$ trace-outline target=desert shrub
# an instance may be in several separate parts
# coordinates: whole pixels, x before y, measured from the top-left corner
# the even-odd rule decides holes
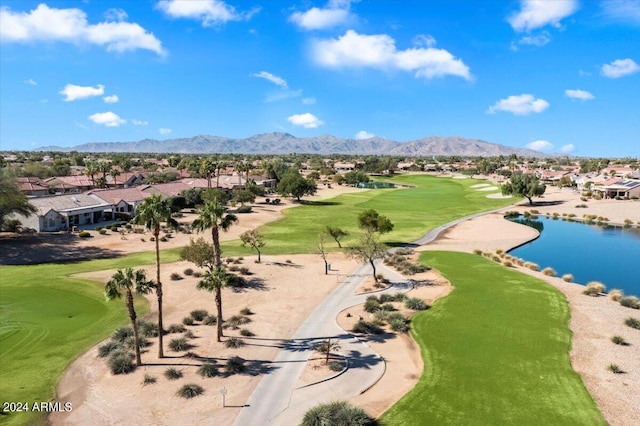
[[[249,337],[255,336],[255,334],[251,331],[248,329],[244,328],[240,330],[240,333],[242,336]]]
[[[300,425],[302,426],[346,425],[363,426],[375,425],[376,423],[374,419],[368,416],[362,408],[354,406],[345,401],[336,401],[325,404],[318,405],[310,409],[305,414]]]
[[[248,267],[244,267],[244,266],[239,268],[239,272],[243,275],[251,275],[251,273]]]
[[[588,208],[587,204],[579,204],[574,207],[578,208]]]
[[[143,381],[143,386],[150,384],[154,384],[157,382],[157,378],[148,374],[145,374]]]
[[[615,374],[619,374],[623,373],[623,370],[616,364],[610,364],[608,367],[609,370]]]
[[[623,291],[619,289],[611,289],[608,293],[608,297],[612,300],[617,302],[621,301],[620,300],[624,295]]]
[[[406,300],[408,296],[404,293],[398,292],[393,295],[393,301],[402,302]]]
[[[635,309],[640,309],[640,303],[639,299],[635,296],[626,296],[621,298],[619,302],[622,306]]]
[[[171,333],[181,333],[187,330],[183,324],[171,324],[168,328],[168,332]]]
[[[102,230],[104,228],[101,226],[96,226],[95,229],[95,231],[99,231],[98,232]]]
[[[243,315],[252,315],[254,314],[251,310],[250,308],[246,307],[239,312]]]
[[[202,322],[205,325],[216,325],[217,323],[217,317],[214,315],[209,315],[205,317]]]
[[[407,298],[404,303],[406,308],[410,309],[415,311],[426,310],[428,307],[424,301],[422,299],[418,298]]]
[[[105,235],[107,234],[107,230],[105,229],[101,229],[98,231],[100,235]]]
[[[249,213],[252,211],[252,206],[250,206],[244,205],[246,206],[241,206],[237,208],[237,213],[242,213],[240,214]]]
[[[237,272],[240,268],[237,266],[231,266],[227,269],[231,272]]]
[[[193,273],[193,277],[198,278],[202,277],[202,273],[199,271],[194,271]]]
[[[184,278],[179,274],[180,273],[175,272],[171,273],[170,278],[173,281],[181,280]]]
[[[193,359],[197,359],[201,357],[196,353],[191,351],[188,352],[184,354],[184,357],[186,358]]]
[[[572,274],[564,274],[562,277],[563,281],[568,282],[573,282],[574,278]]]
[[[227,360],[225,367],[226,371],[230,374],[237,374],[243,372],[245,368],[245,361],[242,357],[234,356]]]
[[[381,294],[378,299],[380,303],[386,303],[395,301],[394,295],[392,295],[387,293],[383,293],[385,294]]]
[[[135,340],[133,336],[129,336],[123,343],[124,347],[131,350],[135,349]],[[151,344],[148,339],[143,336],[139,336],[138,343],[140,348],[145,348],[149,346]]]
[[[211,363],[206,363],[204,364],[198,368],[197,373],[201,376],[205,378],[210,378],[218,375],[219,374],[217,366]]]
[[[598,296],[599,294],[604,292],[606,287],[601,283],[594,281],[593,282],[589,282],[586,286],[585,291],[584,289],[583,294],[591,296]]]
[[[119,350],[122,350],[122,345],[118,342],[111,340],[102,345],[98,347],[98,356],[102,358],[109,356],[112,352]]]
[[[202,321],[208,316],[208,312],[202,309],[198,309],[196,310],[191,311],[190,315],[193,320],[198,321]]]
[[[373,313],[379,309],[380,307],[380,303],[376,296],[368,296],[364,304],[364,309],[366,312]]]
[[[513,267],[513,262],[509,260],[505,260],[503,263],[504,266],[509,267]]]
[[[374,323],[378,325],[383,325],[388,321],[389,311],[379,310],[374,313]]]
[[[234,262],[234,259],[231,257],[227,257],[225,260],[226,263],[229,264]]]
[[[334,362],[329,362],[328,365],[329,369],[334,372],[339,372],[343,370],[344,368],[343,364],[339,362],[333,361]]]
[[[631,317],[626,318],[624,324],[632,328],[639,329],[640,331],[640,319],[635,318]]]
[[[187,339],[183,337],[178,337],[180,338],[175,338],[170,340],[169,345],[169,347],[171,350],[176,352],[189,350],[188,349],[192,346],[188,344]]]
[[[627,343],[624,338],[618,335],[616,335],[612,337],[611,340],[614,344],[621,345],[627,345]]]
[[[502,261],[501,257],[498,255],[493,255],[489,258],[495,262],[500,263],[502,262]]]
[[[113,340],[120,343],[124,343],[125,340],[130,337],[133,336],[133,329],[129,326],[126,326],[116,329],[112,335],[112,340]]]
[[[396,318],[398,317],[389,319],[388,323],[391,329],[396,332],[407,332],[409,328],[407,322],[404,318]]]
[[[478,249],[475,249],[474,248],[473,253],[477,255],[481,255],[482,254],[482,250]]]
[[[193,271],[194,272],[192,268],[187,268],[183,271],[184,275],[189,276],[193,275]]]
[[[183,318],[182,323],[185,325],[190,326],[194,324],[194,319],[190,316],[188,316]]]
[[[352,331],[356,333],[367,334],[379,334],[383,333],[383,329],[374,323],[362,320],[359,320],[353,327]]]
[[[121,350],[116,351],[112,352],[109,358],[108,364],[111,371],[113,375],[124,374],[129,374],[135,370],[135,365],[132,358],[131,354],[125,351]]]
[[[160,238],[160,241],[163,242],[167,242],[168,240],[167,236],[164,236]]]
[[[187,330],[183,335],[184,338],[191,339],[195,338],[195,334],[191,330]]]
[[[224,327],[227,328],[231,328],[235,330],[239,328],[240,325],[243,325],[248,323],[251,322],[251,319],[245,316],[239,315],[234,315],[224,322]]]
[[[557,275],[556,271],[552,268],[550,267],[546,267],[548,268],[545,268],[541,271],[544,275],[552,277],[556,277]]]
[[[78,236],[81,238],[89,238],[91,236],[90,232],[86,231],[83,231],[78,234]]]
[[[158,324],[152,321],[139,321],[138,324],[140,335],[148,338],[153,337],[158,337]]]
[[[240,259],[238,258],[239,259],[234,259],[233,262],[233,264],[240,264],[242,263]]]
[[[173,367],[170,367],[165,370],[164,375],[167,379],[172,380],[176,380],[182,377],[183,377],[183,372]]]
[[[225,347],[230,348],[239,348],[245,345],[245,343],[242,339],[235,337],[231,337],[225,341]]]

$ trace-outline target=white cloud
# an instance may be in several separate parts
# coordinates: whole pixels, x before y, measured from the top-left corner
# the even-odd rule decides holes
[[[296,98],[301,96],[303,92],[303,89],[293,90],[289,90],[287,89],[268,95],[265,100],[265,103],[269,103],[276,102],[292,98]]]
[[[565,90],[565,95],[570,98],[573,99],[583,100],[583,101],[595,99],[595,96],[591,93],[590,92],[578,89],[572,90],[573,89],[569,89]]]
[[[161,135],[167,135],[172,133],[172,129],[166,128],[159,128],[158,130]]]
[[[116,103],[119,101],[119,97],[116,95],[109,95],[111,96],[107,96],[103,97],[103,101],[106,103]]]
[[[640,3],[636,0],[605,0],[600,3],[605,16],[612,19],[640,24]]]
[[[103,125],[107,127],[118,127],[121,125],[126,124],[126,120],[123,119],[118,115],[110,111],[108,112],[91,114],[88,118],[92,121],[97,124]]]
[[[565,18],[573,14],[578,8],[578,4],[577,0],[521,0],[521,10],[510,16],[507,20],[515,31],[528,31],[548,25],[556,27],[560,27],[560,21]]]
[[[332,68],[350,67],[359,68],[395,69],[415,72],[415,77],[430,78],[452,75],[471,80],[471,75],[468,66],[444,49],[426,48],[412,48],[404,50],[397,50],[394,39],[385,34],[373,35],[360,35],[353,30],[349,30],[337,39],[317,40],[313,46],[313,57],[320,65]]]
[[[640,71],[640,66],[631,59],[627,58],[625,59],[619,59],[615,60],[609,64],[604,64],[601,69],[602,74],[607,77],[612,78],[618,78],[629,75],[633,74]]]
[[[345,24],[354,18],[349,9],[351,1],[330,1],[326,8],[313,7],[305,12],[295,12],[289,17],[289,21],[295,24],[299,27],[305,30],[318,30],[330,28]]]
[[[414,37],[413,42],[414,45],[420,47],[432,47],[436,45],[436,40],[433,36],[421,34]]]
[[[360,140],[361,140],[372,138],[376,135],[363,130],[360,131],[355,134],[355,139]]]
[[[547,44],[552,40],[548,32],[545,31],[540,34],[534,36],[530,35],[528,36],[524,36],[517,42],[522,45],[537,46],[539,47]]]
[[[537,151],[549,151],[554,148],[553,144],[548,141],[544,140],[536,140],[526,145],[527,148]]]
[[[231,21],[237,21],[245,19],[250,19],[260,9],[254,9],[248,12],[240,13],[236,11],[234,7],[221,0],[203,0],[199,1],[187,0],[162,0],[156,6],[167,15],[173,18],[181,18],[192,19],[200,21],[204,27],[221,24]]]
[[[566,144],[568,145],[563,145],[560,149],[561,152],[566,153],[570,153],[574,151],[575,150],[575,146],[572,144]]]
[[[324,122],[314,115],[310,113],[305,113],[301,114],[297,114],[289,116],[287,120],[294,125],[299,126],[306,128],[316,128],[324,124]]]
[[[286,89],[288,86],[286,80],[280,77],[265,71],[260,71],[262,72],[252,74],[252,76],[265,79],[271,82],[276,85]]]
[[[104,93],[104,85],[99,84],[95,87],[89,86],[80,86],[71,84],[67,84],[59,93],[65,96],[64,101],[67,102],[83,99],[96,96],[102,96]]]
[[[540,113],[549,107],[549,103],[543,99],[536,99],[532,94],[523,94],[519,95],[513,95],[498,101],[486,111],[491,115],[498,111],[512,112],[515,115],[527,115],[531,113]]]
[[[7,7],[0,8],[0,39],[4,42],[20,42],[24,43],[41,41],[52,42],[65,42],[75,44],[92,44],[106,47],[109,52],[122,52],[140,49],[150,50],[160,55],[166,54],[160,41],[152,34],[136,23],[107,21],[96,24],[88,24],[86,12],[76,8],[62,9],[50,8],[44,4],[40,4],[37,8],[28,12],[13,12]]]
[[[123,9],[115,8],[111,8],[106,11],[105,10],[104,16],[106,20],[111,21],[115,21],[119,22],[124,21],[128,18],[128,14]]]
[[[34,86],[38,84],[36,81],[30,78],[30,79],[25,80],[24,83],[30,85]]]
[[[306,105],[312,105],[316,103],[316,98],[314,97],[307,97],[301,99],[301,102]]]
[[[133,119],[132,122],[133,125],[140,126],[145,126],[149,124],[148,121],[139,120]]]

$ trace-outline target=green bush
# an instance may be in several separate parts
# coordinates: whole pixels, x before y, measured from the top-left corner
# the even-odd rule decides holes
[[[112,352],[109,358],[108,364],[111,371],[113,375],[124,374],[129,374],[135,370],[135,365],[132,358],[133,358],[131,354],[126,351],[119,350]]]
[[[183,335],[184,338],[191,339],[195,338],[195,334],[191,330],[187,330]]]
[[[334,372],[339,372],[343,370],[344,369],[344,365],[342,363],[334,361],[330,362],[328,364],[329,369]]]
[[[239,312],[243,315],[252,315],[254,314],[251,310],[250,308],[246,307]]]
[[[107,230],[106,229],[102,229],[98,231],[100,235],[105,235],[107,234]]]
[[[194,319],[190,316],[183,318],[182,323],[187,326],[192,326],[194,323]]]
[[[112,340],[113,340],[120,343],[124,343],[126,339],[133,336],[133,329],[129,326],[124,326],[115,330],[113,334],[112,335]]]
[[[245,345],[245,343],[242,339],[235,337],[229,337],[225,342],[225,347],[228,348],[239,348]]]
[[[616,335],[611,338],[612,342],[615,344],[624,346],[628,344],[627,343],[623,337]]]
[[[245,361],[242,357],[234,356],[227,360],[225,367],[226,371],[230,374],[237,374],[243,372],[245,369]]]
[[[204,364],[198,368],[197,373],[201,376],[206,378],[210,378],[218,375],[219,374],[217,366],[211,363],[206,363]]]
[[[98,356],[103,358],[109,356],[112,352],[123,349],[122,345],[119,342],[111,340],[102,345],[98,347]]]
[[[626,325],[632,328],[639,329],[640,331],[640,319],[635,318],[631,317],[627,317],[629,318],[625,319],[625,325]]]
[[[164,375],[168,380],[176,380],[183,377],[183,372],[173,367],[170,367],[165,370]]]
[[[168,332],[171,333],[181,333],[187,330],[183,324],[171,324],[168,328]]]
[[[375,296],[368,296],[364,304],[364,310],[369,313],[373,313],[378,310],[380,309],[380,303],[377,297]]]
[[[135,349],[135,340],[133,336],[129,336],[124,342],[124,347],[131,350]],[[151,345],[151,344],[148,339],[143,336],[139,336],[138,343],[140,348],[145,348]]]
[[[407,322],[404,318],[392,318],[394,319],[389,319],[389,325],[392,330],[396,332],[407,332],[409,328]]]
[[[150,384],[154,384],[157,382],[157,378],[148,374],[145,374],[143,381],[143,386]]]
[[[189,276],[193,275],[193,271],[194,272],[192,268],[187,268],[183,271],[184,275]]]
[[[179,274],[180,273],[175,272],[171,273],[170,278],[173,281],[181,280],[184,278]]]
[[[363,409],[354,406],[345,401],[337,401],[315,406],[306,412],[302,420],[301,426],[326,426],[330,425],[361,426],[368,426],[376,424],[375,420],[367,415]]]
[[[248,267],[244,267],[244,266],[239,268],[239,272],[243,275],[251,275],[251,273]]]
[[[208,316],[208,312],[206,310],[200,309],[196,309],[198,310],[193,310],[190,314],[191,318],[196,321],[202,321]]]
[[[204,389],[200,386],[196,384],[185,384],[178,390],[177,395],[187,399],[193,398],[200,395],[204,393]]]
[[[255,334],[251,331],[248,329],[244,328],[240,330],[240,333],[242,336],[249,337],[255,336]]]
[[[138,323],[139,331],[141,336],[149,338],[158,336],[158,324],[152,321],[139,321]]]
[[[620,374],[624,372],[617,364],[610,364],[608,367],[609,370],[615,374]]]
[[[87,238],[91,237],[91,236],[90,232],[86,231],[83,231],[78,234],[78,236],[81,238]]]
[[[173,351],[176,352],[185,351],[191,348],[191,346],[187,341],[187,339],[183,337],[178,337],[180,338],[175,338],[170,340],[169,344],[169,348]]]
[[[383,334],[383,329],[374,323],[362,320],[359,320],[354,326],[352,330],[353,332],[363,334]]]
[[[428,307],[424,301],[425,300],[423,300],[419,298],[408,298],[404,303],[405,307],[412,310],[417,311],[426,310]]]
[[[209,315],[205,317],[202,322],[205,325],[216,325],[217,323],[217,317],[214,315]]]
[[[239,315],[234,315],[224,322],[224,327],[226,328],[239,329],[239,326],[251,322],[251,319],[245,316]]]
[[[237,213],[242,213],[240,214],[249,213],[252,211],[252,206],[250,206],[244,205],[246,206],[241,206],[237,208]]]
[[[631,308],[636,309],[640,309],[640,303],[639,299],[635,296],[626,296],[622,298],[621,298],[619,302],[622,306]]]

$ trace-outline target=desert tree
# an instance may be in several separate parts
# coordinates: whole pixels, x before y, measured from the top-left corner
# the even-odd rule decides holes
[[[546,187],[545,185],[540,183],[539,179],[535,175],[531,173],[514,172],[511,177],[510,180],[501,187],[502,194],[507,195],[520,195],[528,199],[530,206],[532,203],[532,198],[537,196],[538,197],[544,194]]]
[[[136,361],[137,366],[142,366],[140,351],[138,327],[136,320],[137,316],[134,305],[133,291],[139,294],[149,294],[156,285],[152,282],[147,280],[145,271],[140,269],[134,271],[131,267],[123,270],[119,269],[105,285],[105,295],[108,300],[121,299],[123,291],[125,294],[125,304],[127,308],[133,329],[134,345]]]
[[[339,248],[342,248],[340,240],[344,237],[349,235],[348,231],[342,229],[337,227],[333,227],[329,225],[327,225],[325,230],[326,234],[333,238],[336,242],[337,243]]]
[[[6,170],[2,169],[0,172],[0,229],[1,229],[7,216],[13,213],[17,213],[26,217],[37,212],[36,207],[29,203],[27,196],[21,192],[13,176],[10,175]]]
[[[329,270],[329,265],[327,259],[327,255],[325,246],[326,240],[326,236],[327,234],[323,232],[319,234],[317,245],[318,251],[320,255],[324,262],[325,268],[325,275],[327,275]]]
[[[385,253],[385,248],[383,244],[379,242],[377,235],[373,232],[365,232],[358,240],[356,243],[347,248],[347,255],[352,258],[364,263],[368,262],[371,266],[373,271],[373,277],[376,284],[379,283],[376,271],[375,261],[384,257]]]
[[[358,219],[358,227],[366,232],[382,234],[387,233],[393,230],[394,225],[386,216],[380,215],[377,211],[372,209],[368,209],[359,214]]]
[[[264,237],[259,231],[255,230],[249,230],[241,234],[240,237],[243,247],[248,246],[252,247],[257,252],[258,256],[257,262],[261,264],[261,253],[260,249],[266,245],[266,242],[264,241]]]
[[[299,202],[303,195],[314,195],[317,191],[317,186],[313,180],[302,177],[298,171],[288,171],[281,179],[276,188],[277,192],[283,196],[288,196],[295,197]]]
[[[189,244],[181,249],[180,254],[180,259],[192,262],[197,266],[206,268],[211,272],[215,267],[215,258],[213,246],[211,243],[206,242],[204,238],[200,237],[196,240],[191,239]]]
[[[154,237],[155,245],[156,269],[156,287],[155,287],[158,304],[159,358],[163,358],[163,335],[164,331],[163,326],[163,294],[162,285],[160,277],[160,260],[159,237],[162,223],[164,222],[169,226],[176,228],[178,226],[177,222],[172,217],[171,201],[168,199],[164,199],[159,195],[153,195],[146,199],[136,207],[136,214],[133,220],[134,224],[142,224],[150,231]]]

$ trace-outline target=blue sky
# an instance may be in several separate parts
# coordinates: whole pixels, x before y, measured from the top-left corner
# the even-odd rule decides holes
[[[27,149],[48,145],[71,146],[87,142],[132,141],[147,138],[163,139],[208,134],[239,138],[267,132],[287,132],[300,137],[328,134],[348,138],[382,137],[405,142],[432,135],[476,138],[507,145],[587,156],[640,156],[640,0],[439,0],[421,1],[345,0],[311,1],[304,0],[70,1],[41,2],[1,0],[0,17],[0,150]]]

